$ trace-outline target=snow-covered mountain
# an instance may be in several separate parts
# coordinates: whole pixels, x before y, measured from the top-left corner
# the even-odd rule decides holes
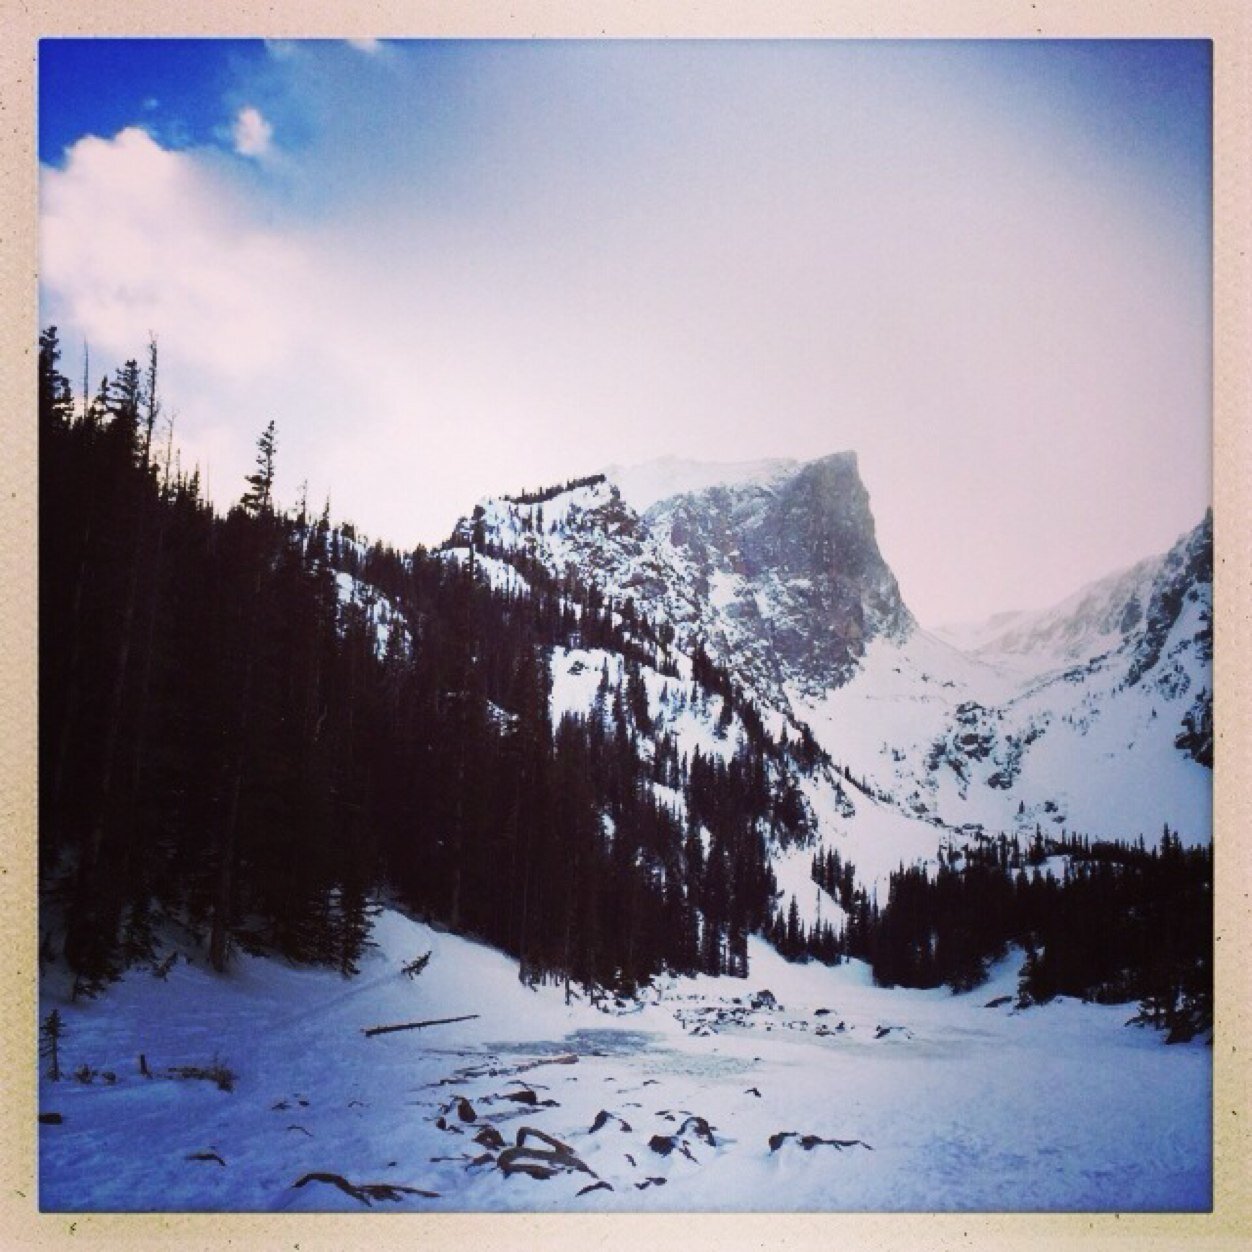
[[[726,467],[728,480],[658,500],[642,515],[626,502],[619,487],[603,475],[585,479],[554,495],[485,500],[456,531],[460,543],[475,534],[488,551],[526,554],[558,575],[589,580],[614,599],[627,601],[654,624],[673,630],[678,647],[689,652],[698,644],[767,704],[786,711],[789,685],[813,694],[841,684],[853,673],[868,643],[878,637],[905,639],[916,625],[877,546],[873,519],[854,453],[841,453],[799,466],[782,461]],[[685,474],[685,480],[717,477],[714,466]]]
[[[1058,667],[1087,659],[1120,645],[1123,637],[1141,621],[1156,578],[1166,558],[1156,555],[1087,585],[1059,603],[1041,611],[1000,613],[984,622],[956,624],[938,629],[935,634],[960,650],[999,663],[1015,664],[1033,669]]]
[[[541,496],[487,499],[458,528],[454,543],[471,542],[506,563],[521,556],[560,577],[591,582],[611,600],[652,623],[679,655],[702,649],[778,719],[777,727],[806,725],[853,785],[846,797],[857,815],[840,814],[834,825],[851,836],[857,863],[890,870],[887,858],[979,831],[1077,830],[1096,836],[1155,836],[1165,821],[1191,841],[1207,840],[1211,824],[1211,516],[1171,550],[1093,583],[1043,613],[1001,615],[984,626],[929,633],[919,628],[877,546],[873,517],[854,453],[841,453],[804,464],[776,461],[720,467],[670,461],[585,479]],[[889,837],[881,827],[902,820],[908,824]],[[641,513],[624,498],[627,490],[648,508]]]
[[[661,501],[718,486],[727,487],[751,483],[762,485],[785,476],[797,468],[798,462],[792,459],[777,458],[729,463],[706,462],[669,456],[634,465],[612,465],[604,469],[604,476],[618,488],[623,499],[640,514]]]
[[[1104,836],[1154,835],[1165,821],[1193,841],[1208,840],[1211,826],[1212,694],[1212,536],[1210,515],[1163,557],[1153,558],[1081,591],[1053,609],[992,632],[969,654],[920,631],[901,643],[886,641],[872,648],[850,683],[815,700],[796,702],[796,712],[811,723],[820,741],[842,743],[843,756],[874,788],[897,796],[907,809],[954,826],[1033,830],[1037,823]]]
[[[845,454],[800,466],[773,465],[633,508],[603,475],[522,497],[484,500],[440,552],[403,554],[292,522],[271,597],[275,623],[323,614],[306,669],[287,666],[291,636],[275,633],[255,659],[273,717],[265,751],[307,743],[310,771],[257,761],[251,797],[259,819],[238,832],[236,952],[217,967],[200,900],[223,866],[194,841],[113,927],[125,945],[116,975],[93,975],[69,941],[105,894],[93,881],[78,902],[50,876],[41,914],[40,1200],[45,1209],[749,1209],[1188,1208],[1210,1205],[1211,859],[1163,836],[1152,852],[1129,843],[1168,824],[1188,842],[1207,840],[1211,750],[1211,518],[1165,554],[1037,616],[982,631],[970,653],[916,626],[880,553],[855,458]],[[1120,837],[1119,845],[994,837],[1041,829]],[[347,854],[325,887],[301,872],[340,851]],[[341,788],[304,803],[323,769],[340,766]],[[378,840],[386,855],[367,879],[359,867]],[[227,589],[259,585],[250,569]]]

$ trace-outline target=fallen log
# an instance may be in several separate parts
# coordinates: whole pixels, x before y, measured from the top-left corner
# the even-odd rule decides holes
[[[341,1175],[327,1172],[315,1172],[304,1175],[292,1185],[293,1189],[302,1188],[310,1182],[320,1182],[333,1185],[351,1197],[368,1206],[375,1200],[399,1202],[404,1194],[412,1194],[427,1198],[439,1198],[439,1193],[397,1184],[373,1183],[353,1184]]]
[[[478,1018],[479,1014],[471,1014],[462,1016],[440,1019],[434,1019],[417,1022],[377,1026],[369,1028],[363,1028],[363,1034],[367,1037],[388,1033],[425,1028],[431,1026],[454,1023]]]

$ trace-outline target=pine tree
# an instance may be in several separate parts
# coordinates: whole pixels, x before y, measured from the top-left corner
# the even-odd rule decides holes
[[[148,348],[148,364],[145,377],[143,394],[144,406],[143,420],[144,430],[141,460],[145,466],[149,464],[154,429],[161,409],[158,393],[158,354],[156,338],[150,334]]]
[[[40,336],[39,344],[38,411],[41,428],[48,427],[65,428],[73,418],[73,399],[69,381],[58,369],[61,352],[56,326],[49,326]]]
[[[135,461],[139,460],[139,432],[143,399],[143,386],[141,372],[135,359],[129,359],[116,371],[113,380],[107,384],[105,392],[105,404],[110,417],[109,431],[111,439],[121,455]]]
[[[786,928],[786,950],[784,954],[790,959],[795,959],[803,952],[803,932],[800,920],[797,899],[792,894],[788,910]]]
[[[64,1035],[64,1024],[58,1009],[53,1009],[41,1023],[40,1030],[40,1054],[50,1060],[48,1076],[51,1081],[60,1081],[62,1076],[60,1065],[60,1043]]]
[[[226,807],[217,838],[217,865],[209,948],[210,963],[219,974],[227,969],[235,896],[235,871],[246,765],[255,735],[253,723],[256,710],[257,646],[262,589],[269,564],[269,552],[275,537],[265,528],[248,524],[272,520],[272,490],[275,473],[275,425],[272,419],[258,440],[257,470],[246,478],[249,487],[234,518],[232,556],[237,563],[235,575],[249,590],[242,605],[236,607],[243,620],[237,619],[235,643],[239,677],[234,700],[233,754],[228,766],[225,787]]]
[[[259,437],[257,443],[256,470],[245,478],[250,487],[241,500],[241,506],[250,516],[257,517],[272,511],[272,491],[275,475],[276,429],[275,423],[272,419]]]

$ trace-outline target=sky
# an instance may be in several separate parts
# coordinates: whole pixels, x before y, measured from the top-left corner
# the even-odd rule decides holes
[[[39,59],[40,317],[61,330],[64,371],[80,389],[87,346],[91,384],[158,339],[163,398],[184,467],[197,464],[221,508],[242,495],[261,429],[277,422],[279,502],[331,500],[332,514],[398,546],[439,543],[477,500],[665,456],[729,462],[856,450],[885,556],[922,624],[941,625],[1059,601],[1083,583],[1166,548],[1199,521],[1211,498],[1211,46],[1205,41],[424,41],[87,40],[42,40]]]

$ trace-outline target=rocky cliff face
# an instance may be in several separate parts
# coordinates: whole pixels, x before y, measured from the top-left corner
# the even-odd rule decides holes
[[[1154,577],[1143,618],[1124,632],[1131,659],[1127,682],[1132,685],[1141,681],[1152,671],[1165,666],[1180,673],[1179,656],[1190,652],[1200,662],[1207,663],[1212,657],[1212,516],[1210,512],[1196,529],[1181,538],[1165,557]]]
[[[1186,699],[1190,705],[1180,720],[1175,746],[1203,765],[1212,767],[1214,744],[1211,669],[1213,640],[1212,617],[1213,540],[1211,510],[1195,530],[1182,538],[1166,556],[1153,585],[1141,629],[1127,643],[1131,659],[1127,677],[1127,685],[1144,684],[1172,703]]]
[[[869,499],[852,453],[842,453],[806,464],[768,482],[713,488],[661,502],[646,514],[646,523],[693,566],[708,595],[720,603],[729,628],[727,645],[755,656],[772,656],[772,678],[777,685],[789,682],[808,692],[839,686],[852,674],[869,640],[881,635],[903,639],[915,625],[877,545]]]
[[[477,533],[484,543],[506,550],[522,550],[557,574],[590,581],[615,600],[630,600],[654,625],[672,627],[678,645],[688,651],[698,643],[770,706],[788,708],[787,688],[815,693],[839,686],[851,676],[869,641],[881,635],[903,640],[915,625],[877,545],[869,499],[853,453],[842,453],[796,467],[773,461],[759,478],[705,488],[659,501],[640,516],[606,478],[587,479],[543,500],[494,499],[481,503],[474,518],[458,526],[459,543]]]

